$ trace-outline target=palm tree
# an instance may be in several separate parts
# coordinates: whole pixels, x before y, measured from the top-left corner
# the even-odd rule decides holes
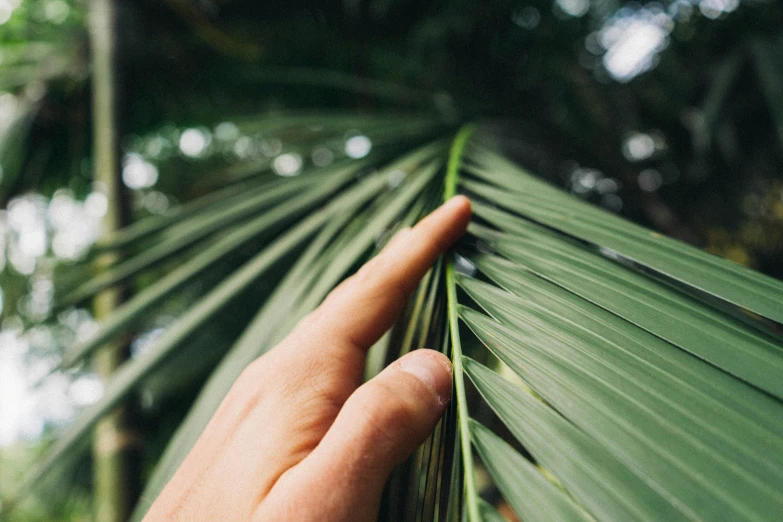
[[[781,436],[783,345],[773,325],[783,321],[783,283],[654,233],[576,199],[535,178],[491,149],[491,133],[471,125],[462,127],[452,140],[423,138],[435,131],[430,121],[406,116],[316,116],[323,134],[367,127],[358,143],[373,144],[372,152],[362,159],[342,158],[329,167],[307,169],[295,177],[283,178],[267,171],[232,183],[169,214],[138,223],[118,233],[100,249],[119,249],[144,241],[145,249],[81,285],[64,302],[81,300],[184,251],[183,261],[110,315],[97,334],[65,355],[64,365],[75,364],[209,270],[218,270],[223,278],[201,296],[141,355],[125,363],[114,375],[102,399],[82,415],[50,451],[39,472],[48,470],[83,438],[99,418],[169,361],[196,356],[187,342],[235,298],[260,287],[267,295],[239,338],[222,357],[163,454],[136,515],[140,515],[170,477],[241,370],[279,340],[396,227],[410,223],[459,190],[474,200],[475,216],[467,238],[425,278],[400,323],[371,353],[368,375],[408,350],[424,345],[439,347],[455,361],[455,404],[428,443],[393,480],[387,500],[388,519],[459,519],[462,509],[472,521],[499,516],[480,497],[474,470],[484,468],[520,518],[526,520],[719,520],[775,520],[781,512],[783,441]],[[299,132],[311,117],[300,116],[271,120],[275,133]],[[399,142],[419,133],[423,143],[399,152]]]
[[[373,254],[398,227],[410,225],[452,194],[467,193],[475,205],[468,236],[425,277],[397,325],[369,352],[367,378],[404,353],[422,346],[439,348],[454,360],[455,385],[453,405],[428,441],[390,480],[382,511],[387,520],[503,520],[495,508],[506,502],[521,520],[779,520],[783,512],[783,339],[783,283],[635,224],[566,193],[530,173],[513,159],[526,142],[511,140],[504,125],[459,116],[425,98],[425,109],[357,111],[276,111],[260,116],[231,118],[232,143],[269,149],[269,154],[240,154],[244,159],[224,168],[208,158],[192,169],[210,171],[206,193],[165,214],[141,220],[98,243],[90,259],[113,252],[121,260],[73,286],[59,300],[59,308],[78,304],[111,287],[136,282],[140,291],[109,315],[95,334],[64,353],[62,367],[76,366],[107,343],[132,332],[150,318],[174,311],[176,320],[114,373],[101,400],[85,411],[48,451],[21,491],[37,484],[83,442],[97,422],[123,400],[143,387],[158,401],[175,396],[187,412],[167,442],[133,517],[139,519],[181,462],[243,367],[273,346],[339,282]],[[345,88],[383,99],[421,100],[421,91],[334,74],[316,80],[309,70],[273,70],[274,81]],[[726,85],[752,56],[769,57],[773,45],[760,42],[752,54],[727,61]],[[176,137],[196,157],[209,145],[205,133],[195,128]],[[198,335],[224,320],[232,332],[216,345]],[[556,136],[568,140],[567,125]],[[759,76],[775,83],[775,73]]]

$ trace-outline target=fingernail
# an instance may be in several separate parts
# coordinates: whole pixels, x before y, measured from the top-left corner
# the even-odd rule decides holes
[[[440,405],[444,405],[449,402],[451,398],[452,382],[452,370],[450,362],[444,357],[436,352],[429,350],[417,350],[399,360],[399,368],[403,371],[412,375],[425,385],[436,397]]]

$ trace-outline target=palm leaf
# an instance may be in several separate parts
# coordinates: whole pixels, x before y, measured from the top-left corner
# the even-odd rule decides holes
[[[251,361],[279,342],[336,284],[369,257],[397,227],[410,224],[459,190],[474,201],[474,220],[458,249],[460,262],[449,254],[425,277],[396,327],[371,352],[367,373],[422,345],[439,347],[454,360],[455,388],[452,407],[427,443],[394,475],[383,504],[389,520],[502,520],[497,510],[483,499],[486,488],[496,488],[522,520],[779,520],[783,513],[783,343],[775,329],[783,320],[783,283],[665,237],[584,203],[533,177],[485,144],[486,131],[467,125],[450,142],[426,140],[441,125],[420,119],[391,118],[378,125],[354,115],[332,114],[318,120],[335,135],[357,127],[397,156],[374,155],[287,179],[249,176],[169,215],[138,223],[100,248],[109,250],[150,248],[114,266],[72,294],[76,300],[151,270],[163,270],[163,277],[115,312],[92,338],[69,351],[64,362],[71,365],[107,341],[136,327],[209,268],[234,258],[222,281],[204,292],[146,354],[125,364],[116,374],[101,401],[85,413],[54,446],[24,488],[32,487],[83,438],[96,420],[186,346],[184,342],[220,310],[240,302],[242,295],[275,267],[286,265],[274,288],[210,376],[155,469],[134,517],[139,520],[183,459],[235,379]],[[288,133],[291,148],[312,144],[311,117],[294,115],[274,122],[248,120],[243,126]],[[158,266],[165,259],[173,269]]]
[[[627,222],[607,212],[579,201],[528,175],[498,155],[485,151],[472,156],[477,158],[477,164],[468,168],[468,172],[494,185],[467,180],[463,183],[466,189],[504,207],[563,233],[612,251],[618,255],[681,283],[778,322],[783,322],[783,307],[781,303],[779,282],[758,273]]]
[[[563,491],[553,484],[529,461],[487,428],[475,421],[471,421],[471,430],[474,444],[479,455],[486,464],[491,475],[505,496],[524,520],[535,521],[558,520],[572,522],[582,522],[590,519],[568,497]],[[466,368],[470,365],[466,360]],[[480,504],[479,511],[483,510]]]

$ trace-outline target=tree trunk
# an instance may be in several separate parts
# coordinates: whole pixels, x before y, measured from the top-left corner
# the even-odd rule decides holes
[[[92,64],[93,158],[94,180],[101,185],[108,198],[108,210],[104,220],[103,236],[108,235],[129,223],[128,197],[120,177],[118,74],[117,45],[117,0],[89,0],[89,24],[91,39]],[[93,447],[94,505],[94,519],[98,522],[122,522],[129,518],[140,491],[139,482],[140,444],[132,422],[132,408],[126,404],[119,407],[99,422],[95,429]],[[93,358],[94,370],[106,382],[116,368],[129,357],[129,347],[127,341],[105,345]],[[99,321],[110,314],[126,297],[126,287],[115,287],[100,293],[94,300],[94,315]],[[115,259],[110,255],[101,258],[96,263],[99,270],[111,264]]]

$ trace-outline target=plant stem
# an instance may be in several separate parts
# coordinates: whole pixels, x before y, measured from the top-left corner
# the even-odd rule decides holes
[[[452,343],[452,356],[455,390],[455,399],[457,403],[457,417],[460,434],[460,442],[464,474],[464,481],[468,518],[469,522],[479,522],[478,499],[475,483],[470,431],[468,422],[469,416],[467,408],[463,366],[461,361],[463,357],[458,329],[458,321],[456,297],[456,290],[453,261],[449,260],[446,269],[446,276],[448,313]]]
[[[462,126],[455,137],[451,147],[448,160],[447,169],[444,185],[444,202],[456,195],[458,176],[464,150],[470,137],[475,130],[475,124],[467,124]]]
[[[105,191],[108,202],[102,233],[104,237],[129,224],[129,204],[120,176],[117,81],[117,0],[89,0],[89,21],[92,62],[93,165],[94,179]],[[95,428],[93,441],[94,519],[98,522],[123,522],[129,517],[139,492],[139,472],[138,437],[131,428],[130,413],[127,406],[120,406],[102,419]],[[129,356],[128,343],[122,341],[104,346],[93,358],[93,368],[105,383],[111,375]],[[94,301],[94,314],[97,320],[105,319],[123,301],[126,291],[122,288],[113,288],[98,294]],[[115,261],[111,255],[104,255],[96,261],[96,270],[104,269]]]
[[[450,258],[446,265],[446,280],[448,315],[452,350],[452,357],[455,391],[455,398],[457,406],[457,420],[459,425],[460,443],[464,476],[465,498],[469,522],[480,522],[478,498],[474,475],[474,465],[472,453],[464,375],[462,360],[463,356],[459,333],[454,261]],[[445,180],[444,201],[448,200],[456,194],[458,175],[463,153],[468,140],[474,131],[474,125],[465,125],[458,132],[451,147]]]

